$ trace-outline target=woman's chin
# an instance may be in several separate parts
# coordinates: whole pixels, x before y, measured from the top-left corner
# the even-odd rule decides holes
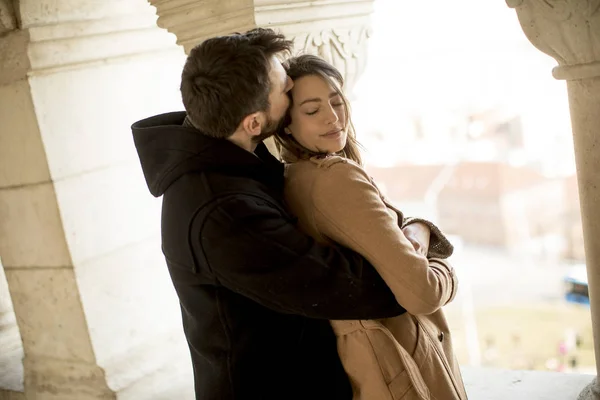
[[[332,146],[332,150],[331,153],[338,153],[342,151],[345,148],[346,144],[346,140],[344,137],[342,141],[341,139],[335,146]]]
[[[320,143],[309,147],[308,148],[319,153],[335,154],[341,152],[344,148],[346,144],[346,138],[340,138],[336,140],[332,139],[327,139],[324,144],[322,140]]]
[[[324,153],[331,154],[335,154],[340,152],[344,149],[345,143],[335,143],[337,144],[328,143],[328,145],[320,146],[318,146],[319,150],[319,152]]]

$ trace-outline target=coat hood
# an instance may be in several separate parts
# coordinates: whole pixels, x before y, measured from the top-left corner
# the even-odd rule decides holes
[[[218,172],[226,174],[244,176],[262,181],[268,184],[283,185],[283,165],[269,153],[265,145],[260,143],[253,154],[224,139],[213,138],[192,127],[184,125],[186,112],[172,112],[151,117],[137,122],[131,126],[135,144],[149,191],[156,197],[161,196],[168,188],[172,184],[184,174],[194,172]]]

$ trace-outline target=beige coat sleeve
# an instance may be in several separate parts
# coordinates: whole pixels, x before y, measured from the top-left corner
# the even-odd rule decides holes
[[[321,167],[314,184],[312,195],[314,206],[314,220],[320,232],[334,241],[354,250],[364,256],[376,269],[392,291],[400,304],[410,313],[416,315],[433,313],[454,298],[457,285],[453,269],[443,260],[435,259],[429,260],[415,251],[412,245],[406,238],[364,170],[354,163],[347,161],[339,161]]]

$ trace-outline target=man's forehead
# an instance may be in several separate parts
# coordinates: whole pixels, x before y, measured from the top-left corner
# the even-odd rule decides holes
[[[279,59],[275,56],[272,56],[271,61],[271,74],[273,75],[273,79],[281,80],[285,80],[287,76],[287,74],[282,64]]]

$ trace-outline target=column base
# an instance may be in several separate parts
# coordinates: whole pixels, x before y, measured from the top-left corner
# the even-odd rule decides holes
[[[600,385],[598,382],[598,378],[596,377],[589,385],[585,387],[581,393],[579,395],[577,400],[600,400]]]
[[[28,400],[116,400],[116,395],[107,385],[104,372],[99,366],[89,363],[42,358],[31,358],[25,357],[24,361],[25,371],[25,395]]]
[[[26,398],[23,392],[20,392],[3,389],[0,389],[0,400],[26,400]]]

